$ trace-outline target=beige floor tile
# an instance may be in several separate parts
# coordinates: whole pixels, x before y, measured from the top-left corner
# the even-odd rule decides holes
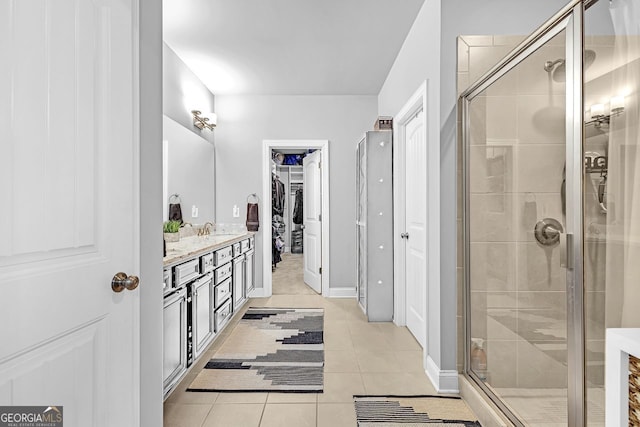
[[[190,392],[182,390],[176,390],[167,398],[166,403],[185,404],[214,404],[218,396],[218,392]]]
[[[267,404],[276,403],[316,403],[318,393],[269,393],[267,400]]]
[[[264,408],[264,404],[215,404],[204,422],[203,427],[259,427]]]
[[[402,368],[399,364],[394,352],[390,351],[371,351],[359,348],[355,351],[358,364],[361,372],[401,372]]]
[[[316,404],[293,404],[282,403],[278,404],[266,404],[260,425],[260,427],[316,427]]]
[[[216,403],[260,403],[265,404],[268,394],[268,393],[257,392],[241,393],[231,392],[229,393],[221,392],[217,398]]]
[[[406,327],[399,327],[391,323],[380,323],[376,325],[378,330],[384,334],[386,339],[394,350],[422,350],[416,339]]]
[[[347,350],[325,350],[325,357],[324,372],[329,372],[333,373],[340,372],[347,372],[356,373],[360,371],[360,368],[357,361],[356,354],[351,348]]]
[[[394,351],[395,358],[397,360],[402,372],[419,372],[424,373],[425,371],[423,364],[423,354],[422,350],[417,351]]]
[[[353,344],[352,337],[348,330],[340,330],[332,333],[328,333],[324,334],[324,344],[325,350],[353,350]]]
[[[318,418],[317,427],[352,427],[356,426],[356,421],[355,408],[353,403],[322,403],[318,405]]]
[[[212,404],[177,404],[165,403],[163,419],[164,417],[163,427],[200,427],[209,413],[212,407]]]
[[[351,336],[354,349],[358,350],[379,351],[382,349],[393,349],[390,344],[386,339],[385,335],[379,332],[375,331],[370,331],[350,335]]]
[[[361,373],[366,394],[379,395],[391,394],[406,395],[429,394],[437,394],[426,374],[406,373]]]
[[[357,373],[324,373],[324,392],[318,395],[318,403],[345,403],[353,401],[353,395],[364,394],[365,389],[362,379],[361,374]]]

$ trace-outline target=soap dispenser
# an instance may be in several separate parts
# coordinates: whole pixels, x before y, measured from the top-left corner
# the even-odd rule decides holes
[[[480,338],[472,338],[472,346],[470,360],[471,358],[471,368],[474,373],[483,381],[485,381],[487,377],[487,356],[484,347],[484,340]]]

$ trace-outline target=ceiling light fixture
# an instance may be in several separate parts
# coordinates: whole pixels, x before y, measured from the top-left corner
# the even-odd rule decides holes
[[[207,117],[199,110],[193,110],[190,112],[194,115],[193,122],[194,126],[202,130],[202,129],[206,128],[212,130],[217,124],[217,115],[214,113],[207,113],[206,115],[211,117]]]

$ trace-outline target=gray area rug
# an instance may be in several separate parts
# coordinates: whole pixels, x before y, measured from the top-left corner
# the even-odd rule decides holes
[[[191,383],[187,391],[287,392],[323,392],[324,347],[323,342],[323,309],[267,308],[249,308],[230,335],[218,351]]]
[[[477,427],[481,425],[475,416],[462,399],[458,397],[438,396],[354,396],[354,402],[358,427],[435,427],[439,426],[446,427]]]

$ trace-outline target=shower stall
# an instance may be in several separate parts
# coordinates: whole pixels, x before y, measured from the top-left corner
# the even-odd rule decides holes
[[[476,71],[475,82],[460,91],[460,211],[462,223],[459,242],[463,261],[463,371],[517,426],[604,426],[604,376],[605,329],[621,327],[640,327],[640,108],[640,3],[636,0],[573,0],[529,37],[524,37],[488,70]],[[505,46],[494,43],[477,50],[475,56],[506,51]],[[473,54],[465,65],[471,74]]]

